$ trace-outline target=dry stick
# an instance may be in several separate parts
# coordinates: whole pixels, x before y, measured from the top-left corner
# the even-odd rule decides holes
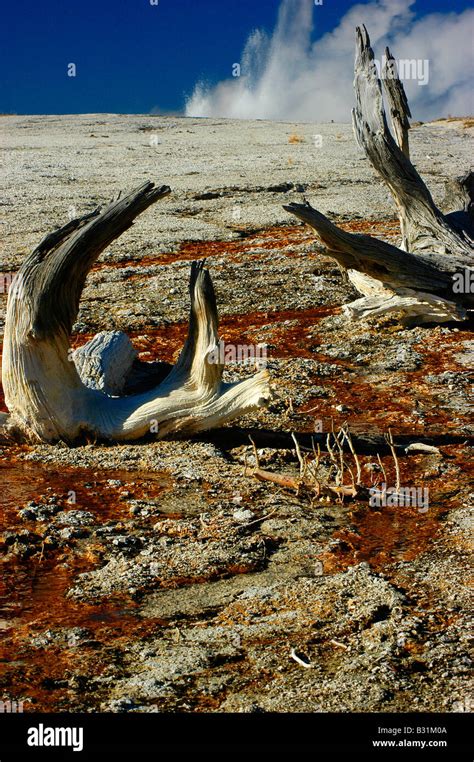
[[[307,460],[302,456],[299,444],[294,433],[292,431],[291,435],[295,445],[296,452],[300,467],[300,476],[298,494],[302,486],[304,486],[304,480],[306,472],[307,466]]]
[[[338,437],[334,430],[334,422],[331,418],[331,432],[334,438],[334,441],[337,447],[339,454],[339,460],[338,462],[336,454],[332,448],[330,454],[334,456],[334,463],[336,467],[336,484],[343,485],[344,483],[344,460],[341,453],[341,446]],[[329,443],[329,436],[328,441]]]
[[[317,471],[315,467],[314,461],[312,462],[309,461],[309,456],[306,456],[305,461],[306,468],[306,472],[310,478],[313,482],[317,482],[318,480]]]
[[[357,485],[361,485],[361,467],[360,462],[353,446],[352,439],[349,432],[344,429],[341,429],[350,449],[354,459],[356,465],[357,475]]]
[[[292,431],[291,436],[295,444],[296,452],[297,456],[300,466],[300,476],[301,480],[303,479],[305,474],[306,468],[306,463],[302,456],[299,444],[294,433]]]
[[[345,485],[339,486],[334,486],[334,487],[329,484],[325,484],[324,487],[334,494],[338,495],[340,497],[344,496],[357,497],[357,491],[355,487]]]
[[[384,479],[384,483],[387,484],[387,478],[385,470],[381,459],[379,453],[377,453],[377,456],[378,462],[381,468]]]
[[[356,488],[356,480],[352,469],[345,459],[344,462],[344,463],[346,467],[350,474],[351,480],[351,484],[354,489]]]
[[[356,454],[349,434],[342,427],[336,436],[332,423],[332,431],[339,454],[339,462],[331,445],[330,433],[327,437],[327,449],[336,471],[336,477],[339,482],[334,487],[328,483],[321,484],[317,475],[317,470],[319,466],[321,453],[319,443],[316,451],[314,437],[311,438],[312,448],[315,459],[314,463],[310,463],[307,457],[302,456],[301,449],[294,433],[291,433],[300,467],[300,479],[287,474],[276,474],[260,468],[257,448],[251,436],[249,438],[253,448],[256,463],[256,467],[253,471],[253,476],[261,481],[269,481],[285,489],[293,489],[298,494],[302,486],[311,486],[316,493],[316,497],[320,496],[322,490],[336,495],[341,499],[345,496],[356,497],[358,493],[357,486],[361,484],[361,470],[360,463]],[[343,451],[339,437],[345,438],[348,443],[357,468],[357,485],[356,485],[353,472],[343,457]],[[345,486],[342,482],[344,464],[351,474],[352,486]],[[304,478],[307,473],[314,480],[311,485],[304,485]],[[245,460],[245,475],[247,468]]]
[[[341,642],[334,639],[331,639],[330,642],[331,643],[346,650],[349,650],[349,647],[345,644]]]
[[[241,526],[246,527],[248,527],[265,520],[274,515],[277,511],[277,509],[274,509],[274,510],[267,514],[259,518],[247,523],[243,524],[241,524]]]
[[[311,479],[310,485],[315,494],[312,500],[313,500],[319,497],[321,492],[321,488],[317,473],[312,464],[307,463],[307,469],[308,473]]]
[[[332,422],[332,433],[339,452],[339,462],[337,478],[340,485],[342,489],[344,486],[344,465],[343,452],[339,440],[339,431],[337,435],[334,431],[334,426]],[[344,494],[341,494],[341,503],[343,500]]]
[[[254,470],[253,475],[256,478],[261,481],[269,481],[287,488],[294,489],[297,493],[301,485],[300,481],[288,475],[281,474],[277,474],[259,468]]]
[[[319,466],[319,458],[316,452],[314,444],[314,440],[312,436],[311,440],[312,444],[312,448],[314,459],[312,462],[307,461],[307,466],[313,478],[313,479],[317,479],[317,473]],[[309,454],[307,457],[309,458]]]
[[[268,481],[276,484],[284,488],[294,489],[296,493],[298,493],[302,485],[300,480],[287,474],[277,474],[261,469],[255,469],[253,473],[254,477],[261,481]],[[345,496],[355,497],[357,493],[353,487],[345,486],[333,486],[326,483],[322,485],[323,491],[340,496],[338,497]]]
[[[336,484],[339,477],[339,469],[338,462],[335,456],[333,449],[331,448],[330,439],[330,432],[329,434],[328,432],[326,441],[328,453],[329,453],[331,460],[335,466],[335,470],[336,472],[335,476],[336,480]]]
[[[331,418],[331,432],[334,439],[334,441],[336,445],[338,444],[337,440],[337,436],[335,432],[334,425],[334,420],[335,419]],[[342,483],[340,466],[339,462],[337,466],[338,470],[338,473],[337,477],[339,481],[339,483]]]
[[[200,522],[203,528],[209,528],[210,524],[211,523],[206,523],[206,522],[204,518],[205,513],[200,513],[199,516]]]
[[[314,478],[315,473],[313,468],[313,464],[310,459],[310,453],[308,453],[304,456],[305,466],[305,473],[307,472],[312,473]]]
[[[260,465],[258,453],[255,442],[249,434],[249,439],[252,445],[256,464],[253,474],[256,478],[262,481],[270,481],[284,487],[288,487],[294,489],[298,492],[301,483],[297,481],[292,477],[284,475],[274,474],[273,473],[260,468]]]
[[[346,460],[344,458],[343,462],[350,474],[352,483],[352,486],[355,490],[356,484],[354,474],[350,466]],[[344,438],[344,433],[342,428],[341,428],[337,436],[337,443],[339,448],[341,452],[343,452],[342,447],[342,446],[339,441],[339,436],[341,436],[343,440]]]
[[[400,472],[398,459],[395,451],[392,433],[390,427],[388,431],[388,436],[385,437],[389,445],[395,465],[396,477],[396,482],[395,489],[398,494],[400,487]]]
[[[317,445],[317,452],[315,446],[314,437],[312,436],[311,438],[312,448],[315,459],[315,468],[317,469],[319,468],[321,452],[319,442]]]
[[[345,465],[349,472],[351,477],[351,483],[353,488],[355,489],[356,487],[356,480],[352,469],[348,463],[344,460]]]
[[[320,482],[318,477],[318,473],[320,462],[320,457],[321,453],[319,443],[318,444],[318,450],[316,451],[314,440],[313,436],[311,439],[312,444],[312,448],[314,456],[314,460],[310,468],[313,478],[313,487],[316,493],[314,498],[319,498],[321,491],[321,487]]]
[[[320,405],[305,411],[298,411],[295,413],[294,414],[298,416],[305,416],[310,414],[314,412],[316,412],[320,409]]]
[[[254,454],[255,460],[256,469],[259,469],[259,458],[257,448],[255,443],[251,436],[249,434],[249,439],[252,445]]]
[[[344,455],[342,447],[338,437],[343,433],[341,428],[337,435],[333,433],[334,438],[339,451],[340,462],[341,478],[341,484],[345,483],[344,482],[343,473],[344,475],[344,465],[347,465],[344,460],[343,454]]]

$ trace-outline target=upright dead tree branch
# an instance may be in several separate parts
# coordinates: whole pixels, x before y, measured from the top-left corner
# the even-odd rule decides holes
[[[160,437],[176,432],[188,434],[219,426],[265,403],[270,395],[266,370],[241,382],[227,384],[222,382],[223,366],[211,361],[210,356],[219,341],[217,309],[212,281],[202,262],[194,262],[191,269],[190,288],[191,306],[188,337],[176,364],[172,369],[161,369],[162,382],[151,389],[127,396],[110,396],[120,391],[127,392],[127,379],[119,376],[128,374],[134,362],[133,350],[127,341],[105,335],[77,355],[77,368],[69,348],[69,339],[87,274],[100,253],[116,238],[132,225],[134,219],[149,206],[170,192],[168,187],[155,188],[153,183],[147,183],[113,202],[101,212],[97,210],[48,235],[24,262],[9,291],[2,365],[2,380],[7,406],[11,414],[10,425],[36,440],[73,442],[84,434],[111,440],[133,440],[151,432]]]
[[[406,96],[390,51],[386,49],[386,62],[382,74],[395,140],[389,129],[383,103],[382,90],[367,30],[357,27],[356,42],[355,81],[356,106],[353,112],[353,127],[357,141],[374,167],[391,191],[397,205],[402,239],[400,249],[365,235],[351,234],[341,230],[308,204],[291,204],[284,207],[314,228],[332,256],[348,271],[349,278],[364,297],[344,307],[351,318],[379,315],[395,310],[401,312],[407,322],[439,322],[465,319],[467,309],[474,307],[474,294],[454,288],[456,277],[465,270],[474,267],[474,227],[472,217],[472,181],[467,178],[459,191],[463,198],[463,208],[455,214],[445,215],[436,207],[429,191],[409,159],[408,129],[410,113]]]
[[[408,160],[410,157],[408,132],[410,128],[410,124],[409,120],[411,114],[405,92],[399,78],[395,60],[387,46],[385,53],[385,60],[384,69],[382,74],[387,98],[389,105],[392,128],[398,146]]]

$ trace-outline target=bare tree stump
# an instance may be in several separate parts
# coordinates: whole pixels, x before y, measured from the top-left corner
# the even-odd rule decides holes
[[[147,386],[156,369],[149,373],[134,360],[133,347],[120,335],[100,337],[75,354],[69,350],[69,339],[87,274],[100,253],[116,238],[132,225],[135,218],[149,206],[170,192],[168,187],[155,188],[153,183],[148,183],[112,203],[101,212],[97,210],[68,224],[47,236],[24,262],[9,291],[2,364],[2,381],[10,417],[4,426],[20,431],[29,439],[50,442],[61,440],[71,443],[85,436],[118,441],[133,440],[152,432],[159,437],[174,433],[189,434],[220,426],[264,404],[270,396],[267,371],[263,371],[243,381],[230,384],[222,382],[223,367],[209,360],[219,341],[217,309],[212,281],[202,262],[192,262],[190,284],[191,307],[188,336],[176,365],[161,370],[162,383],[141,393],[127,395],[127,382]],[[91,377],[83,384],[77,368]],[[110,396],[121,391],[123,396]]]
[[[403,86],[398,77],[395,62],[388,49],[382,78],[391,117],[394,139],[388,126],[383,103],[382,91],[367,30],[357,27],[356,42],[355,81],[356,107],[353,111],[353,127],[357,141],[392,193],[397,206],[402,238],[400,249],[366,235],[351,234],[341,230],[323,215],[308,204],[292,204],[283,207],[314,228],[334,259],[347,270],[348,277],[363,297],[344,307],[347,315],[354,319],[396,311],[401,313],[403,322],[411,323],[440,322],[466,319],[466,310],[474,308],[474,295],[470,287],[474,263],[474,240],[472,176],[468,174],[456,184],[454,196],[460,203],[459,210],[446,216],[436,207],[429,191],[410,160],[408,134],[410,112]]]

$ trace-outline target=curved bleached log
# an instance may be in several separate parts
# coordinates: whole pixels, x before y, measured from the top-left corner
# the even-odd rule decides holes
[[[346,312],[352,319],[398,311],[406,323],[440,322],[466,319],[466,309],[474,308],[474,295],[469,287],[474,265],[474,229],[472,209],[472,176],[468,175],[456,184],[454,195],[460,200],[460,210],[445,216],[436,206],[429,191],[410,160],[408,136],[410,111],[403,86],[398,77],[395,61],[387,48],[382,76],[395,139],[391,134],[384,110],[382,90],[367,30],[363,27],[356,30],[355,80],[356,108],[352,111],[354,133],[359,144],[392,193],[398,209],[402,240],[399,248],[365,235],[354,235],[341,230],[323,215],[308,204],[292,204],[283,207],[313,227],[331,255],[347,270],[349,279],[364,297],[344,307]]]
[[[90,386],[83,384],[69,347],[69,338],[87,273],[101,252],[133,223],[134,218],[157,200],[171,192],[168,187],[155,188],[151,182],[110,204],[103,212],[96,211],[70,223],[46,237],[24,263],[10,288],[7,309],[2,368],[2,380],[6,403],[11,415],[8,425],[34,440],[52,442],[60,440],[71,443],[85,436],[116,441],[133,440],[152,432],[160,437],[173,433],[189,434],[219,426],[264,404],[270,396],[267,371],[240,382],[228,384],[222,382],[223,366],[209,361],[219,341],[216,301],[210,275],[201,262],[192,262],[190,284],[191,308],[188,337],[176,364],[157,387],[130,396],[112,396],[97,389],[97,377]],[[103,358],[111,367],[130,370],[132,358],[130,348],[120,340],[108,343]],[[122,356],[114,356],[113,344]]]

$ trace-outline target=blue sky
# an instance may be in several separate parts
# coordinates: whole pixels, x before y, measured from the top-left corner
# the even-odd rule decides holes
[[[158,0],[158,5],[152,5],[149,0],[9,0],[3,7],[0,34],[0,112],[24,114],[108,112],[126,113],[183,112],[185,97],[191,95],[198,80],[212,84],[230,78],[233,63],[239,60],[249,34],[256,28],[263,28],[270,34],[275,26],[280,0]],[[323,0],[323,6],[314,9],[314,40],[334,28],[353,3],[348,0]],[[418,17],[435,12],[459,12],[471,6],[467,0],[417,0],[413,8]],[[76,77],[67,77],[68,63],[76,64]]]

